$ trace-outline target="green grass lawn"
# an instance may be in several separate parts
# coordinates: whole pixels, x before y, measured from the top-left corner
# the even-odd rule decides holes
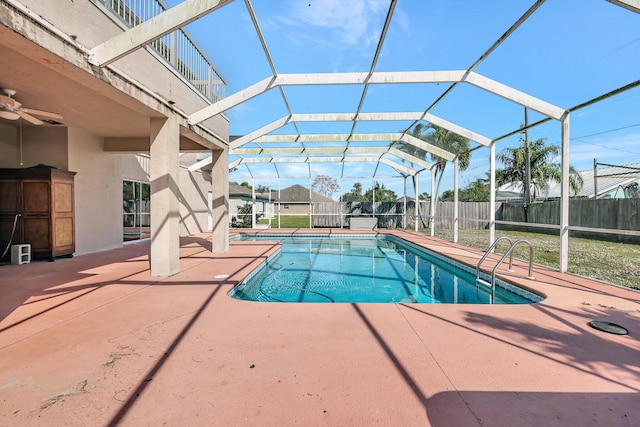
[[[291,216],[281,215],[280,220],[280,228],[310,228],[309,216]],[[271,221],[270,228],[278,228],[278,219],[276,215]],[[268,223],[268,219],[262,219],[258,222],[264,224]]]
[[[568,272],[640,290],[640,245],[610,242],[580,238],[569,237],[569,253]],[[559,265],[559,236],[534,233],[496,230],[496,238],[500,236],[507,236],[513,239],[525,239],[531,241],[534,247],[534,263],[557,269]],[[489,245],[489,230],[459,230],[459,243],[479,249],[486,249]],[[529,256],[529,250],[525,244],[516,248],[514,255],[517,259],[528,260]],[[436,236],[451,241],[453,237],[453,230],[436,230]],[[509,245],[506,241],[498,244],[498,253],[504,253]]]

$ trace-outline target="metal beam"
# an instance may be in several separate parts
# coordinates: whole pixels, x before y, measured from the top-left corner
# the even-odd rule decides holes
[[[424,160],[393,147],[388,149],[388,153],[392,155],[419,166],[425,169],[430,169],[433,165],[433,164]]]
[[[330,146],[326,147],[304,147],[284,148],[280,147],[276,148],[243,148],[232,150],[230,150],[230,155],[236,155],[240,156],[247,155],[260,155],[305,154],[383,154],[389,151],[387,147],[374,146],[370,147],[350,147],[346,148],[343,146]]]
[[[309,163],[313,162],[324,163],[358,162],[377,162],[381,159],[377,156],[351,156],[347,157],[341,156],[320,156],[316,157],[306,156],[297,156],[295,157],[265,157],[243,158],[242,163]]]
[[[465,137],[482,145],[487,146],[491,143],[491,139],[451,122],[431,114],[427,114],[420,112],[383,112],[377,113],[362,113],[358,114],[352,113],[294,113],[289,116],[285,116],[235,140],[230,145],[231,148],[238,148],[247,143],[251,142],[292,122],[329,122],[356,121],[396,121],[423,120]]]
[[[242,163],[244,159],[240,158],[242,159],[237,159],[229,163],[229,169],[230,171],[236,168]]]
[[[640,0],[606,0],[608,1],[619,6],[636,13],[640,13]]]
[[[384,157],[383,157],[379,159],[379,163],[383,163],[391,167],[399,172],[403,173],[410,176],[413,176],[418,172],[406,166],[393,161]]]
[[[476,73],[457,70],[452,71],[423,71],[401,72],[379,72],[371,74],[365,73],[316,73],[294,74],[282,74],[268,78],[228,97],[191,115],[188,120],[191,125],[196,124],[225,111],[245,101],[277,86],[314,85],[367,84],[429,83],[456,82],[467,82],[511,101],[539,112],[550,117],[560,120],[564,110],[556,106]]]
[[[258,139],[261,142],[346,142],[347,140],[354,141],[394,141],[400,138],[403,134],[399,133],[373,133],[371,134],[354,134],[350,136],[349,134],[322,134],[286,135],[282,134],[278,135],[266,135]]]
[[[290,121],[290,116],[285,116],[266,125],[233,141],[229,145],[230,149],[235,149],[240,147],[259,138],[284,126]]]
[[[566,110],[546,102],[532,96],[474,72],[470,72],[467,76],[464,81],[523,106],[534,110],[542,114],[553,118],[557,120],[561,120]]]
[[[138,25],[110,39],[95,47],[90,51],[89,62],[94,65],[104,67],[159,38],[227,4],[233,0],[185,0],[185,1]]]
[[[206,157],[206,158],[193,164],[188,167],[188,170],[192,172],[200,169],[211,164],[212,162],[212,158],[210,157]]]
[[[298,85],[328,85],[351,84],[363,84],[367,81],[371,83],[387,84],[392,83],[434,83],[460,81],[464,76],[465,71],[424,71],[422,72],[393,72],[375,73],[367,80],[369,74],[364,72],[352,73],[314,73],[292,74],[281,74],[269,77],[259,82],[221,100],[193,114],[188,118],[188,122],[194,125],[223,112],[245,101],[263,93],[277,86]]]
[[[433,154],[437,156],[445,159],[451,161],[455,158],[455,154],[449,152],[441,148],[428,143],[420,139],[408,134],[404,134],[401,139],[412,145],[425,151]]]
[[[195,125],[238,105],[275,87],[276,85],[276,78],[272,76],[246,88],[241,91],[229,96],[190,115],[187,120],[190,125]]]
[[[484,146],[489,146],[492,140],[489,138],[458,125],[428,113],[424,115],[423,120],[448,130],[459,135],[476,142]]]

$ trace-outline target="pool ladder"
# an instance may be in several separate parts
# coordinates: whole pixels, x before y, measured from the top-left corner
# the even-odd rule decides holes
[[[519,244],[523,243],[529,245],[530,252],[528,274],[527,279],[535,280],[532,274],[532,267],[534,251],[532,243],[527,240],[521,239],[514,241],[510,238],[505,236],[501,236],[494,240],[494,241],[479,261],[476,267],[476,283],[479,283],[491,288],[491,304],[495,299],[495,279],[496,271],[506,258],[509,255],[509,264],[508,271],[514,271],[512,267],[513,261],[513,251]],[[495,265],[492,270],[491,277],[491,282],[487,282],[486,280],[480,278],[480,267],[482,263],[501,240],[507,240],[511,246],[508,249]]]

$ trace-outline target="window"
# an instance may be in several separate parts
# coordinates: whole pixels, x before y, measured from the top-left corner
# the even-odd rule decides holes
[[[150,184],[146,183],[130,181],[123,181],[123,241],[130,241],[142,239],[150,237]]]

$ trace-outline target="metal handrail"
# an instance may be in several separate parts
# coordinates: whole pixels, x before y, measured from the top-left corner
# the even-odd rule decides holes
[[[510,255],[517,245],[521,243],[525,243],[529,246],[530,250],[529,268],[528,273],[527,279],[534,280],[536,279],[532,275],[532,267],[534,251],[533,245],[529,240],[519,239],[514,242],[507,251],[500,259],[496,264],[492,270],[491,279],[491,303],[493,303],[495,299],[495,277],[497,269],[508,255]]]
[[[480,266],[482,263],[488,256],[496,246],[501,240],[508,240],[511,248],[513,245],[513,240],[506,236],[500,236],[494,240],[494,241],[486,251],[477,264],[476,269],[476,283],[479,279],[480,271]],[[510,257],[509,271],[511,271],[512,265],[512,257]]]

